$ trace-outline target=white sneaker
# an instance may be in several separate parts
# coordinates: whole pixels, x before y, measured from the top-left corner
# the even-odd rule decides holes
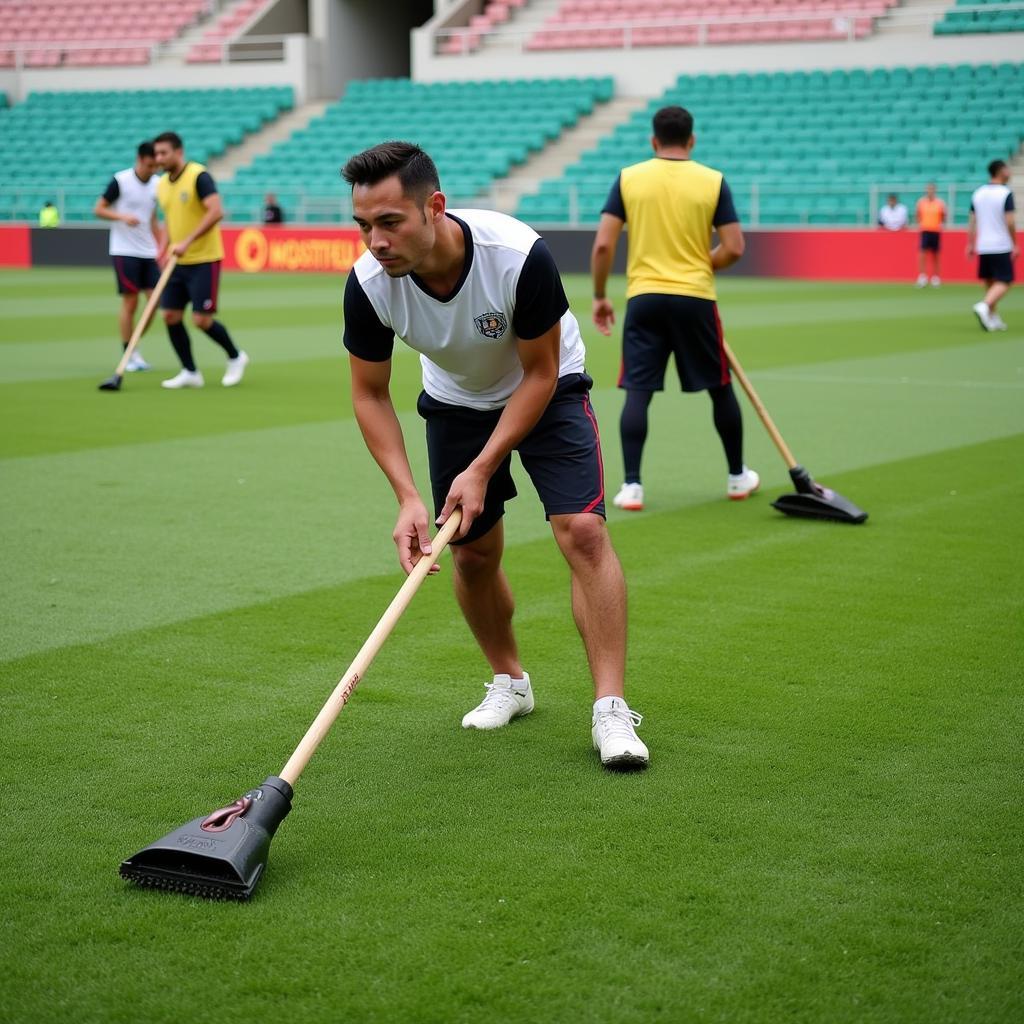
[[[506,674],[495,675],[493,682],[485,684],[487,693],[483,701],[462,718],[462,728],[487,730],[500,728],[507,725],[514,718],[528,714],[534,710],[535,703],[528,674],[524,672],[523,682],[517,681],[514,686],[510,676]]]
[[[641,723],[642,715],[631,710],[623,698],[614,697],[602,699],[594,704],[592,735],[594,749],[599,751],[602,765],[622,768],[637,767],[646,767],[649,761],[649,750],[636,734],[635,727]]]
[[[990,330],[997,331],[1006,331],[1008,328],[999,315],[995,313],[990,313]]]
[[[644,506],[644,497],[642,484],[637,483],[624,483],[613,499],[613,504],[619,508],[630,511],[642,511]]]
[[[151,365],[144,359],[140,353],[136,350],[132,354],[127,363],[125,368],[127,372],[136,372],[147,371],[151,369]]]
[[[992,321],[992,316],[989,307],[984,301],[980,301],[972,307],[975,314],[981,326],[984,331],[991,331],[996,329]]]
[[[221,382],[223,386],[228,387],[236,385],[242,380],[245,370],[249,363],[249,358],[246,352],[240,350],[238,356],[233,359],[228,360],[226,370]]]
[[[941,283],[940,277],[936,275],[931,277],[930,283],[932,287],[940,287]]]
[[[727,497],[731,500],[745,500],[758,490],[760,485],[760,479],[758,473],[744,466],[741,475],[728,474]]]
[[[201,388],[204,386],[204,380],[200,371],[190,371],[183,368],[175,377],[162,381],[161,386],[166,389]]]
[[[928,282],[928,277],[924,274],[920,274],[916,281],[916,288],[923,288],[927,286]]]

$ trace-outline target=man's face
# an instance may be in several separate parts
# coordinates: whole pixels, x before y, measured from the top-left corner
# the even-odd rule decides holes
[[[1008,165],[1004,165],[997,175],[998,180],[1003,184],[1008,184],[1011,178],[1011,173]]]
[[[178,169],[179,165],[182,161],[183,152],[176,149],[168,142],[162,141],[154,144],[156,162],[161,170],[172,172]]]
[[[888,205],[894,208],[897,204],[897,196],[888,196]]]
[[[929,184],[926,188],[926,194],[929,199],[934,199],[936,195],[936,188],[934,184]]]
[[[155,157],[139,156],[136,161],[135,172],[139,179],[144,182],[148,181],[157,171],[157,162]]]
[[[405,195],[397,174],[373,185],[355,185],[352,192],[353,217],[359,227],[363,242],[390,277],[403,277],[416,270],[435,247],[437,221],[444,213],[444,196],[435,191],[421,203],[417,198]]]

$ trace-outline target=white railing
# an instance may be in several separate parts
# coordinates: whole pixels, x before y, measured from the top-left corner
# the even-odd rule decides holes
[[[910,211],[923,190],[924,181],[883,181],[845,186],[811,187],[760,180],[747,183],[733,183],[732,192],[745,227],[826,226],[830,223],[853,227],[875,226],[880,206],[889,193],[897,193]],[[340,183],[337,191],[303,188],[281,180],[270,186],[247,186],[222,183],[229,223],[261,223],[263,200],[268,190],[277,194],[288,224],[311,224],[352,227],[350,196]],[[30,207],[44,198],[54,202],[63,222],[80,223],[92,221],[91,208],[103,187],[45,183],[21,186],[8,185],[0,195],[0,220],[35,220],[39,210]],[[591,189],[569,184],[565,188],[567,216],[553,218],[529,217],[531,222],[539,225],[592,228],[604,198]],[[449,206],[494,209],[515,213],[521,185],[514,192],[508,183],[496,182],[484,193],[461,195],[447,193]],[[973,192],[979,182],[938,182],[937,194],[948,203],[949,226],[964,226],[967,213],[957,214],[958,199]],[[857,195],[857,208],[844,204],[847,217],[856,216],[856,223],[820,221],[823,206],[820,201]],[[791,205],[796,214],[782,222],[766,213],[772,200],[784,197],[805,202]],[[535,192],[542,182],[533,182]]]
[[[282,35],[261,36],[249,36],[233,41],[202,42],[184,43],[177,39],[169,43],[154,43],[150,40],[134,41],[129,39],[57,42],[52,40],[35,42],[21,40],[15,43],[0,43],[0,53],[13,54],[13,70],[19,72],[50,69],[72,65],[78,70],[91,67],[126,67],[152,63],[159,58],[178,58],[184,60],[195,47],[218,47],[222,52],[217,60],[203,60],[202,64],[229,64],[253,61],[268,61],[279,62],[285,59],[286,36]],[[100,65],[78,65],[67,59],[75,55],[111,51],[119,52],[125,57],[123,63],[107,63]],[[145,53],[145,60],[131,59],[141,51]],[[58,59],[55,63],[44,60],[54,56]]]
[[[484,44],[496,44],[507,51],[530,52],[530,41],[541,35],[549,39],[559,36],[568,39],[590,31],[621,34],[621,42],[597,44],[602,48],[629,49],[639,46],[646,48],[660,44],[652,41],[653,33],[666,34],[664,46],[701,45],[723,41],[714,38],[715,30],[728,27],[752,29],[774,27],[783,24],[814,24],[831,29],[830,39],[853,41],[873,31],[874,22],[884,19],[887,25],[933,29],[951,11],[966,13],[1024,12],[1024,2],[1006,4],[958,6],[947,3],[924,7],[905,7],[860,4],[829,11],[814,11],[780,14],[762,13],[660,16],[655,18],[577,22],[549,21],[526,28],[504,25],[485,28],[468,26],[435,30],[434,35],[434,53],[441,56],[455,56],[477,52]],[[669,37],[677,30],[690,30],[685,43]],[[784,39],[764,39],[763,42],[788,42]]]

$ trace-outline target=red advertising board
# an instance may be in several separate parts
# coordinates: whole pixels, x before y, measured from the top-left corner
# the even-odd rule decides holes
[[[830,230],[752,231],[748,233],[748,252],[735,270],[740,275],[747,275],[816,280],[894,282],[912,281],[916,277],[920,234],[909,230],[894,232],[879,228],[874,230]],[[940,274],[945,281],[974,281],[976,276],[976,258],[966,256],[966,230],[949,230],[942,234]]]
[[[31,263],[30,229],[24,225],[0,226],[0,267],[29,267]]]
[[[225,250],[224,269],[255,273],[262,272],[330,272],[347,273],[364,249],[359,232],[354,229],[323,229],[300,227],[267,227],[227,228],[222,231]]]

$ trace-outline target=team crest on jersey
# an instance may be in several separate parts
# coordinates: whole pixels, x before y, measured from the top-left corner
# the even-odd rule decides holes
[[[179,193],[179,197],[182,203],[189,203],[189,192],[184,190]]]
[[[504,334],[507,328],[507,320],[503,312],[489,312],[476,317],[474,321],[477,329],[483,336],[493,339],[498,339]]]

